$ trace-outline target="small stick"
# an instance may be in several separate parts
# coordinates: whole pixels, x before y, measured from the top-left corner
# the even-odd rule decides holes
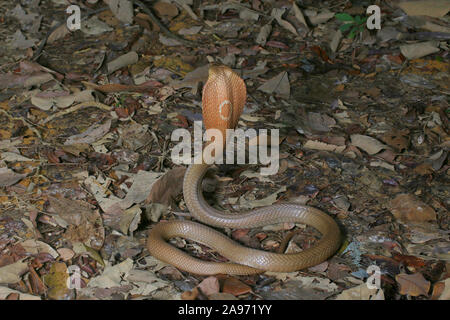
[[[182,38],[174,34],[166,27],[162,24],[159,20],[145,4],[140,1],[136,0],[133,0],[133,3],[140,7],[149,17],[160,29],[160,30],[168,36],[188,46],[193,46],[197,45],[195,42]]]

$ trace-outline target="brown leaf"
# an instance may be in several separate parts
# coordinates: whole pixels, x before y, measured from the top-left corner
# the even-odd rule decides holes
[[[234,296],[238,296],[244,294],[252,292],[252,291],[251,287],[245,284],[236,278],[232,277],[228,277],[224,282],[222,292],[227,293],[233,294]]]
[[[47,40],[47,44],[50,44],[58,40],[63,38],[68,34],[70,33],[69,29],[67,27],[66,23],[63,23],[63,24],[55,29],[49,36]]]
[[[422,163],[415,167],[413,171],[418,174],[421,175],[428,175],[434,172],[434,170],[431,164],[427,163]]]
[[[149,195],[146,200],[146,203],[159,203],[167,205],[170,205],[177,196],[181,194],[182,188],[182,183],[186,168],[180,166],[174,168],[170,170],[155,182],[152,187]]]
[[[202,281],[197,287],[201,290],[201,292],[207,296],[209,296],[212,294],[218,293],[220,289],[220,287],[219,282],[217,278],[213,276],[210,276]]]
[[[409,295],[415,297],[421,295],[427,295],[430,288],[430,282],[425,279],[421,273],[410,274],[412,275],[404,274],[400,274],[396,275],[396,280],[400,286],[399,292],[403,295]]]
[[[385,133],[381,138],[382,141],[391,146],[397,150],[400,151],[407,148],[409,144],[409,131],[408,129],[402,130],[394,129],[390,131]]]
[[[50,207],[62,219],[68,224],[67,229],[64,235],[65,238],[76,242],[81,242],[90,247],[99,250],[103,245],[105,234],[101,217],[98,211],[91,209],[90,205],[82,201],[60,198],[49,197]]]
[[[37,294],[40,295],[44,294],[47,290],[46,286],[45,285],[39,276],[34,269],[30,265],[29,270],[30,272],[28,278],[29,281],[32,289],[33,294]]]
[[[420,268],[425,266],[425,261],[422,259],[414,256],[398,254],[399,253],[393,253],[393,256],[394,260],[404,263],[407,267],[408,266],[416,268]]]
[[[169,18],[172,18],[178,15],[179,12],[177,7],[173,4],[161,1],[159,1],[153,5],[153,7],[156,12],[160,17],[165,16]]]
[[[186,291],[181,294],[181,299],[184,300],[195,300],[199,294],[199,292],[197,288],[194,288],[194,289],[190,291]]]
[[[27,174],[21,174],[17,173],[12,170],[5,167],[0,167],[0,187],[10,186],[15,184],[16,183],[20,180],[27,176]]]
[[[442,294],[444,292],[445,286],[445,282],[438,282],[433,285],[433,288],[431,300],[438,300],[438,299]]]
[[[432,220],[436,220],[436,214],[433,208],[426,204],[421,201],[412,195],[408,194],[398,194],[390,203],[391,211],[395,218],[402,221],[407,222],[422,222]]]

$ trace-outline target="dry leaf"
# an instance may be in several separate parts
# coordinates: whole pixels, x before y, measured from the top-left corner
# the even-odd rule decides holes
[[[406,12],[407,15],[413,16],[417,16],[424,15],[437,18],[445,16],[450,9],[450,2],[447,0],[424,0],[420,1],[406,1],[398,3],[397,5]]]
[[[10,41],[9,46],[13,49],[26,49],[32,47],[39,40],[35,39],[29,39],[27,40],[20,30],[17,30],[12,37]]]
[[[385,149],[389,148],[376,139],[369,136],[362,135],[358,134],[353,134],[355,135],[351,135],[351,144],[361,149],[371,155],[375,154],[384,149]]]
[[[183,185],[182,183],[183,179],[186,169],[185,167],[175,167],[166,173],[154,183],[148,196],[146,202],[149,203],[158,203],[168,205],[172,204],[173,200],[180,194],[181,194]]]
[[[366,283],[364,283],[355,287],[345,290],[340,294],[336,297],[336,300],[384,300],[384,293],[382,289],[369,289]]]
[[[123,279],[127,277],[131,270],[133,266],[133,259],[128,258],[120,263],[113,266],[107,266],[104,270],[102,274],[98,276],[91,279],[88,284],[88,287],[111,288],[114,287],[120,287],[123,281]]]
[[[400,286],[399,292],[403,295],[409,295],[415,297],[421,295],[428,295],[431,283],[425,279],[421,273],[410,274],[410,275],[402,273],[397,275],[395,277]]]
[[[164,16],[169,18],[173,18],[179,14],[178,8],[174,5],[170,3],[161,1],[157,1],[153,6],[153,7],[156,12],[160,17]]]
[[[259,32],[255,41],[256,43],[261,45],[264,46],[266,42],[268,37],[270,34],[272,30],[272,26],[271,24],[267,24],[263,26],[262,26]]]
[[[390,203],[390,210],[396,219],[398,219],[404,222],[423,222],[432,220],[436,220],[436,213],[433,208],[418,199],[410,194],[398,194]]]
[[[400,48],[401,53],[408,59],[411,60],[420,58],[440,51],[439,47],[439,42],[437,41],[427,41],[429,42],[425,42],[410,44],[401,45]]]
[[[107,3],[111,10],[117,18],[121,21],[126,24],[131,24],[133,21],[133,6],[132,1],[128,0],[105,0],[105,3]]]
[[[14,263],[6,265],[7,266],[0,267],[0,284],[11,284],[19,282],[21,280],[21,276],[28,270],[28,264],[22,260],[21,260]]]
[[[409,143],[409,136],[408,138],[409,131],[408,129],[404,130],[403,130],[394,129],[390,131],[385,133],[381,138],[385,143],[393,147],[397,150],[400,151],[407,148]]]
[[[262,91],[269,94],[278,93],[280,97],[285,98],[283,99],[288,99],[290,95],[290,85],[289,81],[288,74],[285,70],[279,74],[273,78],[272,78],[259,87],[258,86],[258,90]]]
[[[197,287],[201,290],[201,292],[207,296],[218,293],[220,289],[219,281],[216,277],[212,276],[205,278]]]
[[[0,187],[10,186],[15,184],[16,183],[20,180],[27,176],[27,174],[21,174],[17,173],[6,167],[0,167]]]
[[[242,282],[236,278],[232,277],[229,277],[225,279],[223,286],[222,292],[227,293],[233,294],[234,296],[238,296],[244,294],[252,292],[252,291],[251,287]]]
[[[64,145],[81,144],[83,143],[90,144],[100,139],[108,133],[111,126],[111,119],[108,119],[105,123],[100,125],[96,123],[81,133],[70,137],[64,142]]]
[[[281,26],[291,32],[297,36],[298,36],[297,30],[295,28],[292,24],[282,18],[283,15],[286,9],[282,8],[273,8],[271,14],[272,18],[273,16]]]
[[[73,242],[80,242],[98,251],[102,246],[104,241],[105,235],[102,219],[98,211],[99,210],[93,210],[88,203],[78,200],[74,200],[62,198],[49,197],[50,206],[51,210],[57,214],[58,218],[62,220],[60,224],[67,229],[63,236]]]
[[[108,73],[112,73],[117,70],[121,68],[138,62],[139,58],[137,53],[133,51],[132,51],[122,55],[115,59],[111,61],[107,64]]]
[[[341,146],[329,144],[322,142],[314,140],[308,140],[304,145],[303,147],[307,149],[321,150],[334,152],[339,153],[343,152],[346,148],[346,146]]]
[[[68,24],[64,23],[63,24],[55,29],[49,36],[47,40],[47,44],[50,44],[58,40],[64,38],[68,33],[69,35],[70,31],[67,27],[67,25]]]
[[[0,286],[0,300],[5,299],[10,295],[12,294],[16,294],[19,295],[19,300],[41,300],[41,298],[39,296],[23,293],[19,291],[14,290],[3,286]]]
[[[441,294],[440,294],[438,299],[441,300],[450,300],[450,278],[448,278],[444,281],[438,283],[442,283],[444,284],[444,288],[442,290]]]
[[[294,1],[292,4],[292,8],[294,12],[294,14],[297,20],[302,24],[303,24],[307,31],[309,31],[309,27],[308,26],[301,10],[296,4]]]

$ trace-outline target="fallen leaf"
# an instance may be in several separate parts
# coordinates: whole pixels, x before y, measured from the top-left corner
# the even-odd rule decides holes
[[[19,295],[19,300],[40,300],[42,299],[38,296],[25,293],[2,286],[0,286],[0,300],[5,299],[11,294],[15,294]]]
[[[295,28],[292,24],[282,18],[283,14],[284,14],[286,9],[282,8],[273,8],[271,14],[271,16],[275,18],[276,20],[282,27],[291,32],[295,35],[298,36],[297,30]]]
[[[404,1],[397,4],[401,9],[405,11],[407,15],[413,16],[417,16],[424,15],[437,18],[445,16],[450,9],[450,2],[446,0],[424,0],[420,1]]]
[[[396,219],[400,220],[404,222],[423,222],[432,220],[436,220],[436,213],[433,208],[426,204],[421,201],[414,196],[410,194],[398,194],[394,199],[390,201],[390,210]]]
[[[17,30],[14,34],[10,40],[9,46],[13,49],[26,49],[32,47],[39,40],[35,39],[26,39],[25,37],[20,30]]]
[[[153,6],[154,9],[159,16],[162,17],[164,16],[169,18],[173,18],[179,14],[178,8],[173,4],[168,2],[158,1]]]
[[[49,36],[47,40],[47,44],[49,44],[53,43],[58,40],[63,38],[68,34],[70,34],[70,30],[67,28],[67,24],[65,23],[63,23],[63,24],[56,28]]]
[[[282,98],[287,99],[289,98],[290,94],[290,86],[289,81],[288,74],[285,70],[276,76],[270,79],[260,86],[258,89],[259,90],[269,94],[278,93]]]
[[[186,169],[185,167],[175,167],[167,172],[152,185],[150,192],[146,200],[146,203],[158,203],[167,205],[171,205],[175,198],[181,193],[183,185],[182,183],[183,179]]]
[[[355,134],[351,135],[351,144],[361,149],[366,152],[370,155],[373,155],[384,149],[385,149],[389,148],[376,139],[369,136],[362,135],[358,134]]]
[[[181,299],[184,300],[194,300],[198,297],[199,293],[199,290],[196,288],[195,288],[190,291],[186,291],[181,294]]]
[[[444,284],[444,288],[443,288],[441,293],[440,294],[438,300],[450,300],[450,278],[448,278],[444,281],[438,283],[442,283]],[[435,285],[438,284],[437,282]]]
[[[439,42],[437,41],[427,41],[429,42],[425,42],[410,44],[401,45],[400,48],[401,53],[408,59],[411,60],[420,58],[440,51],[439,47]]]
[[[394,129],[390,131],[385,133],[381,138],[381,140],[390,146],[391,146],[397,150],[400,151],[407,148],[409,144],[409,136],[408,138],[409,131],[408,129],[404,130],[402,130]]]
[[[339,153],[343,152],[346,148],[346,146],[339,146],[325,143],[320,141],[312,140],[308,140],[303,146],[304,148],[309,149],[319,150],[330,151]]]
[[[133,259],[128,258],[120,263],[113,266],[107,266],[104,270],[102,274],[98,276],[91,279],[88,284],[88,288],[89,287],[110,288],[120,286],[124,280],[123,279],[127,277],[131,270],[133,266]]]
[[[199,283],[197,287],[201,290],[202,293],[209,297],[210,295],[218,293],[220,289],[219,281],[216,277],[212,276],[206,278],[201,282]]]
[[[272,26],[271,24],[267,24],[263,26],[262,26],[259,32],[255,41],[256,43],[262,45],[263,47],[266,43],[267,39],[269,36],[272,30]]]
[[[399,283],[400,287],[399,292],[403,295],[409,295],[415,297],[421,295],[428,295],[431,283],[425,279],[421,273],[415,273],[410,275],[402,273],[395,276],[395,280]]]
[[[131,206],[131,205],[139,203],[145,200],[153,188],[153,184],[160,178],[162,174],[158,172],[151,172],[140,170],[132,177],[132,184],[127,194],[124,199],[120,202],[120,206],[123,210]]]
[[[369,289],[366,282],[355,287],[345,290],[336,297],[336,300],[384,300],[384,293],[382,289]]]
[[[0,284],[13,284],[18,282],[21,280],[21,276],[28,270],[28,264],[22,260],[7,265],[6,266],[0,267]]]
[[[107,133],[108,133],[111,126],[111,119],[108,119],[105,123],[100,125],[96,123],[91,126],[81,133],[72,136],[68,138],[64,143],[64,145],[81,144],[85,143],[90,144],[97,141],[103,137]]]
[[[112,73],[117,70],[123,67],[133,64],[137,63],[139,58],[137,53],[133,51],[132,51],[122,55],[111,61],[107,64],[108,73]]]
[[[234,294],[232,295],[237,296],[252,292],[252,291],[251,287],[245,284],[236,278],[232,277],[227,277],[224,281],[222,292],[227,293]]]
[[[101,21],[96,15],[86,21],[82,21],[81,26],[81,31],[86,34],[88,35],[97,36],[106,32],[109,32],[115,30],[109,26],[109,25],[102,21]]]
[[[17,173],[10,169],[6,167],[0,167],[0,187],[4,187],[13,185],[22,179],[28,175],[26,174],[21,174]]]

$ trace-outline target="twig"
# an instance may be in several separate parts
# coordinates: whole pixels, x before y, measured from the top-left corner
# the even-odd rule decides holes
[[[87,107],[96,107],[103,110],[107,111],[111,111],[112,107],[109,106],[99,102],[93,101],[86,101],[88,102],[83,102],[69,108],[60,111],[44,119],[39,122],[40,125],[44,124],[56,118],[64,115],[70,113],[74,112],[82,108]]]
[[[194,42],[180,37],[174,34],[166,27],[162,24],[159,20],[145,4],[140,1],[136,0],[133,0],[133,3],[141,8],[149,17],[160,29],[160,30],[168,36],[182,43],[187,46],[194,46],[199,45]]]

